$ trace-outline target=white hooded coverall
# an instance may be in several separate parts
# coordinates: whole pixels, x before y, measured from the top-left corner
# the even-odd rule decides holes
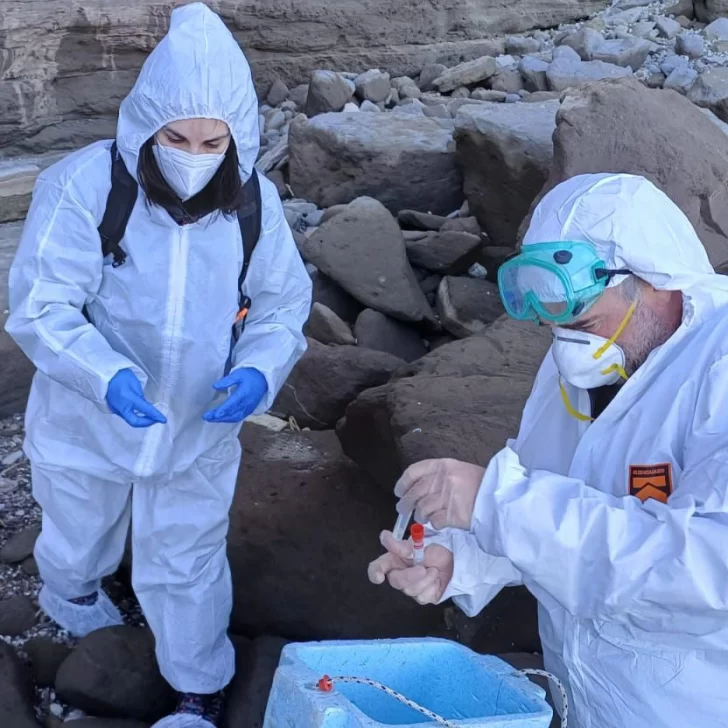
[[[455,574],[442,600],[452,597],[472,617],[506,585],[525,584],[539,601],[539,627],[546,667],[567,684],[571,700],[569,728],[718,728],[728,725],[728,383],[728,278],[716,275],[691,224],[669,199],[643,178],[625,175],[580,175],[547,194],[535,212],[523,244],[562,240],[592,242],[609,269],[628,269],[658,289],[683,291],[683,324],[665,344],[655,350],[593,423],[580,422],[567,413],[559,393],[558,374],[550,351],[540,368],[517,435],[489,464],[476,501],[471,532],[446,530],[438,536],[455,554]],[[630,496],[630,467],[671,469],[672,493],[666,502]],[[571,401],[581,413],[590,414],[590,395],[565,383]]]
[[[216,213],[190,225],[178,226],[163,208],[148,205],[141,188],[121,245],[129,257],[118,269],[102,258],[98,227],[110,188],[110,142],[98,142],[69,156],[40,175],[10,279],[10,315],[6,329],[37,367],[27,411],[26,451],[31,461],[34,493],[43,510],[43,529],[35,553],[45,585],[66,600],[98,590],[101,578],[114,572],[122,556],[130,517],[132,523],[133,585],[154,636],[162,675],[180,692],[212,693],[225,687],[234,673],[234,653],[226,634],[231,608],[231,578],[226,556],[228,516],[240,459],[239,424],[205,423],[203,414],[227,398],[211,386],[224,375],[238,303],[237,283],[244,253],[238,221]],[[121,105],[116,142],[128,170],[136,177],[140,147],[168,122],[196,117],[220,119],[230,127],[238,152],[242,180],[249,178],[259,150],[258,106],[249,67],[239,46],[219,18],[201,3],[174,10],[169,33],[149,56],[132,91]],[[256,413],[267,410],[307,344],[301,331],[310,309],[311,283],[284,217],[276,187],[262,176],[262,231],[242,290],[253,301],[243,334],[232,352],[232,368],[257,368],[265,377],[269,390]],[[110,379],[130,367],[142,381],[146,398],[167,417],[167,424],[136,430],[108,410],[105,398]],[[81,313],[86,305],[92,323]]]

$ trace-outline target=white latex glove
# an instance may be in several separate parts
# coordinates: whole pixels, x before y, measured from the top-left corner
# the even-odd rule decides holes
[[[415,566],[413,562],[413,549],[411,540],[401,541],[395,539],[390,531],[383,531],[380,537],[381,542],[387,552],[371,563],[368,568],[368,575],[371,582],[378,585],[384,583],[385,578],[393,588],[401,591],[421,604],[435,604],[439,602],[452,578],[454,566],[454,558],[452,553],[444,547],[436,544],[426,546],[423,563]]]
[[[410,466],[404,473],[395,486],[395,495],[401,499],[397,505],[397,512],[404,513],[414,511],[415,520],[420,523],[430,523],[434,529],[440,530],[447,527],[451,527],[466,530],[470,529],[476,499],[485,471],[482,467],[451,459],[425,460]]]

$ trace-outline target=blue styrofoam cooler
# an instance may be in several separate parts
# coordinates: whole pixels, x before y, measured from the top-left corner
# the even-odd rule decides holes
[[[438,724],[376,688],[357,684],[335,683],[333,692],[325,693],[316,688],[317,681],[324,675],[370,678],[387,686],[435,713],[461,726],[497,728],[548,728],[553,712],[544,699],[544,690],[497,657],[480,655],[457,643],[440,639],[397,639],[393,640],[317,642],[289,644],[283,651],[269,697],[263,728],[376,728],[382,726],[398,726],[405,728],[434,727]]]

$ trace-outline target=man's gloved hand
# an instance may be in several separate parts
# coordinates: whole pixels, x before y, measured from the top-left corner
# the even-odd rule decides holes
[[[131,369],[125,369],[118,372],[109,383],[106,398],[107,403],[111,411],[122,418],[131,426],[137,428],[148,427],[156,423],[167,423],[165,416],[154,407],[145,399],[141,383],[137,377]]]
[[[434,459],[416,463],[407,469],[395,486],[395,495],[401,499],[397,505],[397,512],[404,513],[414,511],[415,520],[420,523],[430,523],[434,529],[439,530],[448,527],[470,530],[475,502],[485,471],[482,467],[450,459]]]
[[[437,544],[426,545],[423,564],[413,565],[413,550],[411,541],[400,541],[394,538],[391,532],[383,531],[380,538],[382,544],[388,552],[369,564],[368,571],[369,580],[374,584],[382,584],[386,579],[392,587],[415,599],[419,604],[435,604],[439,602],[453,575],[454,559],[452,552]]]
[[[232,387],[236,387],[227,400],[214,410],[209,411],[202,416],[205,421],[213,423],[237,423],[242,421],[253,413],[267,392],[268,387],[266,379],[258,370],[250,368],[242,368],[233,371],[227,376],[213,385],[215,390],[224,391]]]

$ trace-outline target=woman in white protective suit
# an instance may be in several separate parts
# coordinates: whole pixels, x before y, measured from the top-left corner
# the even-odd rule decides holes
[[[10,279],[9,332],[37,368],[28,407],[26,451],[32,466],[33,493],[43,510],[42,532],[34,551],[44,585],[38,598],[47,615],[76,636],[123,621],[99,584],[118,567],[131,518],[134,588],[156,640],[157,657],[163,675],[180,695],[177,710],[156,725],[209,728],[218,722],[223,690],[234,674],[234,652],[226,633],[231,609],[231,578],[226,556],[226,533],[241,451],[237,435],[246,416],[267,410],[306,346],[302,330],[310,309],[311,283],[287,226],[275,187],[262,177],[251,204],[260,210],[259,234],[241,290],[239,283],[245,255],[239,209],[253,172],[259,145],[257,101],[247,60],[220,18],[198,2],[173,11],[169,33],[149,56],[135,85],[121,106],[115,145],[131,181],[133,207],[118,248],[104,258],[99,232],[111,188],[112,142],[99,142],[72,154],[40,176]]]
[[[503,266],[500,284],[507,311],[513,318],[542,320],[552,326],[553,343],[540,368],[517,435],[485,467],[453,460],[428,461],[411,466],[396,487],[402,511],[414,508],[417,518],[435,527],[422,567],[412,567],[410,544],[381,535],[388,552],[369,567],[374,583],[385,581],[425,604],[452,598],[471,616],[483,609],[504,586],[524,584],[538,600],[540,633],[545,664],[569,689],[569,728],[694,728],[728,726],[728,440],[728,278],[715,274],[696,232],[679,208],[644,177],[601,174],[576,176],[547,193],[536,209],[519,255]]]

